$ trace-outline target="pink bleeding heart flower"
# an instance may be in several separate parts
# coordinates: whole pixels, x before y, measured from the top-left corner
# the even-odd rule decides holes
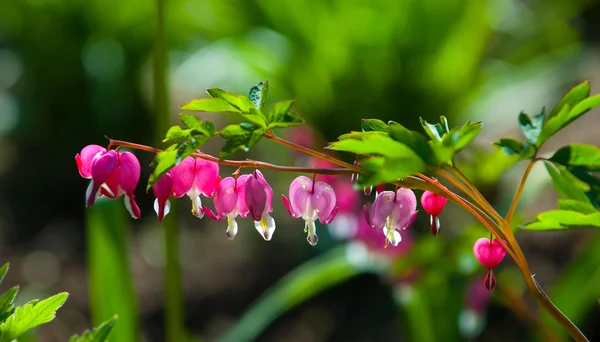
[[[411,237],[410,230],[403,233],[403,243],[396,246],[386,248],[381,239],[381,231],[373,229],[367,222],[363,216],[357,218],[359,222],[357,231],[353,238],[354,241],[359,242],[366,246],[370,252],[376,255],[391,259],[397,258],[408,253],[412,247],[414,239]]]
[[[439,216],[445,206],[447,202],[447,198],[437,194],[429,191],[425,191],[421,198],[421,203],[426,212],[431,215],[430,220],[430,230],[433,236],[438,236],[440,228]]]
[[[373,228],[382,229],[386,238],[386,244],[391,242],[393,246],[397,246],[401,239],[400,231],[406,229],[413,223],[417,216],[418,211],[416,209],[417,204],[416,197],[413,191],[409,189],[401,188],[395,192],[389,191],[382,191],[376,198],[370,211],[365,205],[363,209],[367,223]]]
[[[179,198],[187,194],[192,202],[192,213],[199,218],[202,218],[204,214],[200,197],[201,194],[207,197],[213,197],[216,188],[220,181],[219,172],[219,167],[218,163],[199,158],[187,157],[172,169],[171,173],[173,180],[173,196]]]
[[[479,238],[475,243],[473,247],[473,252],[477,260],[485,267],[489,269],[493,269],[500,263],[506,254],[506,251],[497,239],[491,240],[487,238]]]
[[[498,240],[491,240],[487,238],[480,238],[475,243],[473,247],[473,252],[476,258],[482,265],[488,269],[488,271],[484,281],[485,286],[488,291],[492,291],[496,285],[496,279],[493,270],[502,260],[506,254],[506,251]]]
[[[313,246],[317,244],[318,240],[315,223],[317,217],[322,224],[329,224],[335,217],[338,210],[336,206],[336,196],[332,187],[326,183],[319,181],[315,182],[306,176],[298,176],[291,184],[289,190],[289,200],[282,194],[282,200],[290,215],[295,218],[302,217],[305,221],[305,232],[308,232],[307,241]]]
[[[232,177],[228,177],[220,181],[214,192],[214,203],[217,214],[213,213],[208,207],[202,207],[203,213],[215,220],[222,220],[227,218],[228,224],[226,235],[230,240],[234,239],[238,231],[238,225],[235,219],[238,215],[244,218],[248,216],[250,212],[246,203],[246,184],[250,175],[243,175],[235,179]]]
[[[87,145],[75,158],[79,173],[82,177],[93,180],[86,191],[86,206],[90,207],[95,201],[99,197],[103,195],[113,199],[125,195],[125,204],[131,216],[135,218],[139,219],[141,215],[139,208],[135,201],[134,191],[140,178],[141,168],[138,160],[131,152],[125,152],[120,154],[113,150],[107,151],[103,148],[97,145]]]
[[[248,179],[246,185],[245,199],[247,206],[254,221],[255,227],[257,230],[266,241],[270,241],[276,228],[274,219],[268,214],[272,212],[273,191],[271,187],[267,182],[262,174],[259,170],[255,170],[253,174]]]
[[[160,223],[164,218],[170,211],[170,206],[169,197],[171,196],[173,189],[173,178],[170,171],[169,171],[159,179],[156,183],[152,185],[153,191],[156,198],[154,204],[154,209],[157,214]]]

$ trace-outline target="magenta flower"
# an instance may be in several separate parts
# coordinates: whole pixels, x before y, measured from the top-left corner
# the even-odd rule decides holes
[[[260,171],[256,170],[248,179],[246,186],[245,198],[247,206],[254,221],[255,227],[266,241],[270,241],[275,229],[275,220],[268,214],[272,212],[273,191]]]
[[[439,234],[440,227],[439,216],[441,213],[447,202],[447,198],[437,194],[429,191],[425,191],[421,198],[421,203],[426,212],[431,215],[430,220],[430,230],[433,235],[436,236]]]
[[[488,291],[492,291],[495,287],[496,281],[493,269],[501,262],[507,252],[498,240],[491,240],[487,238],[480,238],[475,243],[473,247],[473,252],[476,258],[482,265],[488,269],[488,271],[484,283]]]
[[[164,218],[170,211],[170,203],[168,199],[171,195],[173,190],[173,178],[170,171],[169,171],[159,179],[156,183],[152,185],[153,191],[156,198],[154,204],[154,209],[157,214],[159,223],[160,221],[161,223]]]
[[[90,207],[95,201],[99,197],[103,195],[113,199],[125,195],[125,205],[132,217],[139,219],[141,215],[139,208],[135,201],[134,191],[140,178],[141,168],[138,160],[132,153],[126,152],[119,154],[114,150],[107,151],[103,148],[97,145],[87,145],[81,152],[75,156],[76,163],[80,174],[84,178],[93,180],[86,191],[86,206]]]
[[[388,241],[394,246],[397,246],[401,239],[400,231],[408,228],[415,220],[418,212],[416,209],[417,204],[416,197],[413,191],[409,189],[400,188],[395,193],[391,191],[383,191],[377,196],[370,211],[365,205],[363,209],[367,223],[373,228],[380,229],[382,228],[387,240],[386,245]]]
[[[199,218],[202,218],[204,214],[200,197],[201,194],[207,197],[213,197],[216,188],[220,180],[219,175],[219,165],[217,163],[199,158],[195,159],[191,157],[187,157],[171,170],[171,174],[173,181],[173,196],[179,198],[187,194],[192,202],[192,213]]]
[[[203,212],[213,219],[220,220],[227,218],[228,223],[226,235],[232,241],[238,232],[238,225],[235,219],[238,215],[244,218],[248,216],[250,212],[246,204],[246,184],[250,175],[242,175],[236,179],[228,177],[220,181],[214,192],[214,203],[217,214],[213,213],[208,207],[202,207]]]
[[[307,241],[313,246],[317,244],[318,240],[315,223],[317,217],[322,224],[329,224],[335,217],[338,210],[336,206],[336,196],[332,187],[326,183],[321,181],[313,182],[310,178],[303,176],[298,176],[291,184],[289,190],[289,200],[282,194],[282,200],[290,215],[295,218],[302,217],[305,221],[305,232],[308,232]]]

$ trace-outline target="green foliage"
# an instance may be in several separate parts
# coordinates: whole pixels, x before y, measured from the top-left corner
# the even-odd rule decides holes
[[[15,339],[25,332],[38,326],[49,322],[55,318],[56,312],[64,303],[68,297],[68,293],[60,293],[47,299],[40,301],[35,300],[30,302],[24,306],[16,308],[15,312],[6,319],[0,326],[0,342],[9,342]]]
[[[0,268],[0,283],[1,283],[7,273],[9,269],[9,265],[10,264],[6,263]]]
[[[600,212],[594,212],[589,214],[585,214],[577,211],[569,210],[552,210],[538,214],[533,222],[528,223],[522,228],[529,230],[557,230],[575,228],[600,228]],[[582,206],[586,206],[583,203]]]
[[[550,159],[552,161],[559,164],[570,167],[579,167],[588,171],[600,171],[600,150],[597,146],[582,144],[573,144],[571,145],[565,146],[558,150]]]
[[[483,126],[481,122],[476,122],[472,123],[468,120],[463,126],[457,127],[449,128],[447,119],[442,115],[440,118],[440,123],[431,124],[421,118],[421,125],[432,140],[430,143],[437,157],[439,163],[443,164],[451,161],[455,154],[466,147],[478,134]]]
[[[574,88],[562,98],[553,110],[544,124],[536,142],[536,147],[541,147],[550,137],[587,112],[600,104],[600,95],[596,95],[589,97],[590,89],[589,82],[584,82]]]
[[[90,330],[85,331],[81,336],[74,336],[69,339],[69,342],[103,342],[107,341],[109,335],[115,323],[117,316],[113,316],[112,318],[106,321],[95,327],[90,331]]]
[[[292,100],[288,100],[286,101],[282,101],[275,104],[270,111],[268,117],[269,125],[268,123],[268,128],[285,128],[290,127],[297,126],[303,123],[304,121],[298,114],[290,111],[290,110],[293,105],[294,101]]]
[[[256,85],[251,88],[249,92],[249,98],[258,110],[262,110],[266,101],[268,90],[268,81],[260,82]]]
[[[374,131],[387,132],[388,128],[388,125],[384,122],[378,119],[362,119],[361,124],[362,131],[365,132]]]
[[[244,125],[240,124],[238,125],[230,125],[221,130],[221,136],[227,140],[220,153],[220,159],[225,159],[240,151],[249,151],[262,137],[266,131],[266,129],[262,127],[257,127],[250,125]]]
[[[518,156],[519,160],[528,159],[532,157],[535,152],[535,148],[529,143],[524,145],[519,141],[515,139],[509,138],[502,138],[497,142],[493,144],[497,146],[503,151],[505,155],[510,156]]]
[[[15,309],[14,300],[19,290],[19,286],[15,286],[3,294],[0,298],[0,322],[4,322],[8,317],[14,313]]]
[[[521,112],[518,117],[518,121],[521,129],[528,142],[535,145],[542,130],[544,124],[545,118],[545,109],[543,108],[541,112],[532,118],[527,113]]]

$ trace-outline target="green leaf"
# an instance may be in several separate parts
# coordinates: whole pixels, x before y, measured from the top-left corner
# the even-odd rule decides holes
[[[385,137],[389,137],[389,134],[386,132],[375,131],[363,132],[352,131],[348,133],[346,133],[338,137],[338,140],[355,139],[362,139],[367,136],[374,135],[379,135]]]
[[[192,135],[198,134],[202,134],[211,137],[217,132],[213,123],[209,121],[203,121],[199,118],[194,115],[182,113],[180,115],[180,119],[188,129],[190,129]]]
[[[5,263],[0,269],[0,283],[1,283],[7,273],[9,269],[9,263]]]
[[[269,123],[278,122],[284,122],[284,118],[285,114],[289,112],[294,103],[294,100],[287,100],[285,101],[277,102],[270,110],[268,115],[268,119]]]
[[[178,144],[172,145],[165,150],[157,154],[152,162],[152,164],[155,168],[149,178],[146,191],[149,191],[154,184],[171,169],[183,160],[197,151],[210,137],[202,135],[195,135],[185,142]]]
[[[390,137],[396,141],[406,145],[410,148],[425,161],[427,165],[436,166],[448,160],[438,160],[435,153],[432,148],[428,143],[428,139],[424,136],[417,132],[410,130],[398,123],[390,120],[389,125],[386,125],[387,131]],[[364,129],[364,119],[363,121],[363,131]]]
[[[388,136],[380,134],[380,132],[365,132],[356,139],[345,139],[334,142],[325,148],[337,151],[344,151],[358,154],[369,155],[378,155],[393,158],[407,157],[420,159],[420,157],[410,148],[406,145],[398,142]]]
[[[362,119],[361,123],[361,127],[363,132],[374,131],[387,132],[388,130],[388,125],[384,122],[380,120],[376,119]]]
[[[115,323],[117,316],[115,316],[110,319],[102,323],[98,326],[94,328],[90,331],[90,330],[85,331],[81,336],[74,336],[69,339],[69,342],[103,342],[107,341],[109,335]]]
[[[249,92],[249,98],[258,110],[262,110],[266,101],[268,90],[268,81],[264,81],[259,83],[251,88]]]
[[[241,113],[241,110],[235,106],[221,99],[217,98],[203,98],[199,99],[195,99],[190,101],[185,104],[180,106],[180,109],[186,110],[208,112],[226,112]]]
[[[281,121],[275,122],[271,122],[268,126],[268,128],[286,128],[300,125],[304,123],[304,119],[297,114],[297,113],[292,112],[288,112],[284,114],[284,116]]]
[[[536,216],[536,220],[525,225],[522,229],[533,230],[559,230],[575,228],[585,228],[587,227],[600,228],[600,212],[597,212],[589,214],[585,214],[580,212],[568,210],[553,210],[541,213]]]
[[[534,146],[528,143],[524,145],[519,141],[515,139],[509,138],[502,138],[497,142],[493,144],[497,146],[503,151],[505,155],[510,156],[519,156],[519,160],[528,159],[534,155],[535,151]]]
[[[443,121],[445,125],[444,127],[440,124],[431,124],[424,120],[425,119],[420,118],[420,121],[422,126],[431,139],[435,140],[442,141],[442,136],[448,132],[447,121],[444,116],[444,120]]]
[[[247,152],[251,148],[260,140],[266,131],[265,128],[260,127],[253,130],[247,129],[239,125],[230,125],[221,130],[221,136],[227,140],[220,153],[220,159],[225,159],[238,152],[243,151]]]
[[[589,81],[585,81],[571,89],[557,104],[549,115],[549,119],[557,115],[562,110],[565,105],[567,105],[571,108],[584,99],[589,97],[590,91],[590,85]]]
[[[545,119],[545,111],[546,110],[542,109],[541,113],[537,115],[532,118],[527,114],[523,112],[520,113],[518,119],[521,129],[527,140],[531,144],[536,144],[537,141],[542,129]]]
[[[594,206],[589,203],[570,199],[558,199],[558,206],[560,210],[574,211],[585,214],[592,214],[598,212],[598,211]]]
[[[558,164],[546,163],[546,168],[552,178],[552,182],[555,189],[563,198],[576,200],[590,203],[586,193],[590,191],[590,186],[586,183],[580,180],[574,175],[564,166]]]
[[[390,183],[416,173],[423,172],[426,168],[424,161],[415,154],[402,157],[389,158],[377,157],[372,157],[360,162],[361,167],[367,171],[368,173],[359,177],[358,183],[361,187],[366,186]]]
[[[0,322],[4,322],[10,315],[12,315],[15,309],[14,300],[19,290],[19,286],[15,286],[3,294],[0,298]]]
[[[588,171],[600,171],[600,148],[594,145],[578,144],[573,144],[571,145],[565,146],[560,149],[550,158],[553,162],[568,166],[576,166],[581,167]]]
[[[482,128],[483,124],[481,122],[477,122],[471,123],[469,121],[462,126],[450,129],[448,133],[443,136],[442,141],[444,145],[453,147],[457,151],[459,151],[467,146],[478,134]]]
[[[55,318],[56,312],[64,303],[68,297],[68,293],[60,293],[47,299],[41,301],[31,302],[22,307],[18,307],[12,315],[8,317],[6,321],[0,325],[0,331],[1,333],[0,342],[9,342],[18,337],[25,332],[38,326],[49,322]]]
[[[537,142],[537,147],[539,147],[553,135],[584,114],[596,106],[600,105],[600,94],[584,99],[572,107],[567,104],[553,117],[548,120],[544,126]]]
[[[520,155],[523,151],[524,149],[524,145],[519,141],[515,139],[509,138],[502,138],[497,142],[493,144],[499,147],[500,147],[503,152],[508,156],[515,155]]]
[[[249,113],[251,108],[258,109],[251,100],[247,97],[243,95],[237,95],[230,93],[218,88],[207,89],[207,92],[211,97],[223,100],[224,101],[237,109],[240,113]]]
[[[181,127],[177,126],[172,126],[168,131],[163,142],[166,142],[172,144],[177,143],[181,143],[187,141],[190,137],[191,130],[189,129],[181,129]]]

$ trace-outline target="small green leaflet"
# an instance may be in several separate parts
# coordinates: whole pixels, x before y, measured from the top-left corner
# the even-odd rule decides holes
[[[90,331],[90,330],[85,331],[81,336],[74,336],[69,339],[69,342],[103,342],[107,341],[109,335],[115,323],[117,316],[115,316],[110,319],[102,323],[98,326],[94,328]]]
[[[571,89],[557,104],[549,115],[549,119],[557,115],[562,109],[565,105],[569,105],[569,107],[574,107],[578,103],[589,96],[590,92],[590,85],[589,81],[585,81]]]
[[[0,269],[0,283],[1,283],[7,273],[9,269],[9,263],[5,263]]]
[[[363,132],[375,131],[386,132],[388,131],[388,125],[384,122],[380,120],[376,119],[362,119],[361,123],[361,127]]]
[[[519,156],[519,159],[522,160],[531,158],[535,154],[535,149],[532,145],[528,143],[524,145],[519,141],[515,139],[509,138],[502,138],[497,142],[493,144],[497,146],[503,151],[505,155],[510,156]]]
[[[543,108],[541,112],[532,118],[528,114],[521,112],[518,117],[518,121],[522,131],[528,142],[535,145],[542,130],[545,119],[545,109]]]
[[[369,155],[376,155],[393,158],[408,157],[419,157],[412,149],[405,145],[394,140],[387,135],[383,135],[378,132],[365,132],[356,135],[356,138],[343,139],[332,143],[326,148],[337,151],[344,151],[358,154]]]
[[[64,303],[68,297],[68,293],[64,292],[41,301],[33,301],[22,307],[18,307],[13,314],[8,317],[4,323],[0,324],[0,342],[9,342],[15,339],[27,331],[41,325],[49,322],[55,318],[56,312]]]
[[[14,304],[14,300],[19,290],[19,286],[15,286],[3,294],[0,298],[0,322],[5,322],[6,318],[13,314],[15,308]]]
[[[360,162],[360,166],[364,169],[368,171],[368,173],[359,177],[357,185],[361,187],[373,185],[373,186],[381,184],[390,183],[403,178],[407,176],[422,172],[427,168],[423,160],[415,154],[403,156],[391,158],[377,157],[371,157]]]
[[[304,121],[298,114],[290,111],[294,103],[294,100],[285,100],[287,101],[282,101],[275,104],[270,111],[268,117],[269,125],[268,123],[268,128],[284,128],[301,125]]]
[[[552,182],[555,189],[563,198],[586,202],[589,202],[586,193],[590,191],[590,186],[586,183],[580,180],[575,176],[564,166],[558,164],[546,163],[546,168],[552,179]]]
[[[253,103],[258,110],[262,110],[266,101],[268,90],[268,81],[264,81],[259,83],[251,88],[249,92],[249,98]]]

